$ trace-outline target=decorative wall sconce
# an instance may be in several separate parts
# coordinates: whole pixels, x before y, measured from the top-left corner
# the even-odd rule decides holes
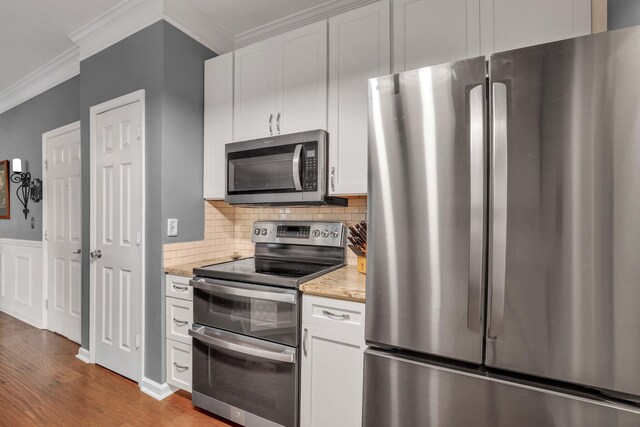
[[[31,176],[29,172],[23,172],[22,163],[21,159],[16,158],[12,160],[12,171],[11,180],[12,182],[20,185],[16,192],[17,197],[23,206],[23,211],[26,220],[29,213],[28,204],[29,198],[34,202],[39,202],[42,196],[42,181],[38,179],[31,180]]]

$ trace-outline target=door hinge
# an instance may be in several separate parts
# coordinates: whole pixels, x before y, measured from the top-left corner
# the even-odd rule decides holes
[[[45,310],[48,310],[48,299],[46,299],[44,300]]]
[[[141,232],[139,231],[137,231],[136,236],[136,245],[139,246],[141,245]]]
[[[137,350],[141,349],[140,348],[140,335],[136,335],[135,342],[136,351]]]
[[[44,161],[45,171],[48,170],[48,160],[46,160]]]
[[[142,134],[142,127],[141,123],[138,123],[137,126],[137,140],[141,140]]]
[[[45,241],[48,241],[48,232],[46,229],[44,232],[44,237]]]

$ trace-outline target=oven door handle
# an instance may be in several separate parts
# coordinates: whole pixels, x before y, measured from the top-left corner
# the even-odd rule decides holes
[[[285,348],[281,351],[276,351],[266,348],[262,348],[252,340],[251,343],[243,343],[241,339],[236,338],[230,339],[223,339],[212,336],[206,333],[210,328],[203,326],[195,326],[189,329],[189,335],[195,339],[208,345],[264,359],[293,364],[296,363],[295,350],[290,348]]]
[[[253,298],[277,302],[296,304],[296,295],[293,293],[287,293],[264,291],[244,288],[234,285],[233,287],[220,284],[209,283],[200,279],[190,281],[191,285],[195,288],[208,292],[248,298]]]
[[[292,166],[292,170],[294,182],[295,187],[296,191],[302,191],[302,186],[300,168],[300,163],[303,146],[303,144],[298,144],[295,149],[293,157]]]

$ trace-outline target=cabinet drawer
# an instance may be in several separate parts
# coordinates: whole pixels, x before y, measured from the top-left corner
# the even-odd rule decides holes
[[[166,310],[165,314],[166,318],[166,338],[178,341],[187,344],[191,344],[191,338],[188,333],[189,330],[193,322],[193,302],[175,298],[167,297],[166,300]]]
[[[193,299],[193,288],[189,285],[190,278],[181,276],[167,275],[166,278],[166,296],[176,298],[192,301]]]
[[[192,346],[169,339],[166,340],[167,362],[166,371],[167,381],[169,384],[187,391],[191,392],[192,382]]]
[[[353,333],[364,337],[364,325],[365,305],[361,303],[307,295],[303,295],[303,322],[331,328],[338,328],[343,331]]]

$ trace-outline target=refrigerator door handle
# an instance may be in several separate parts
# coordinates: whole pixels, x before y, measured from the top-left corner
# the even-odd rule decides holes
[[[469,139],[470,147],[470,234],[467,321],[467,329],[482,335],[482,313],[483,309],[482,298],[483,264],[484,239],[485,185],[485,104],[484,85],[480,84],[472,88],[469,93],[470,129]]]
[[[488,337],[496,339],[504,330],[504,305],[506,272],[507,218],[507,175],[508,171],[507,164],[508,160],[507,143],[507,85],[497,82],[492,84],[492,123],[493,121],[491,166],[492,176],[492,210],[491,229],[492,237],[491,244],[490,281],[490,314],[488,330]]]

